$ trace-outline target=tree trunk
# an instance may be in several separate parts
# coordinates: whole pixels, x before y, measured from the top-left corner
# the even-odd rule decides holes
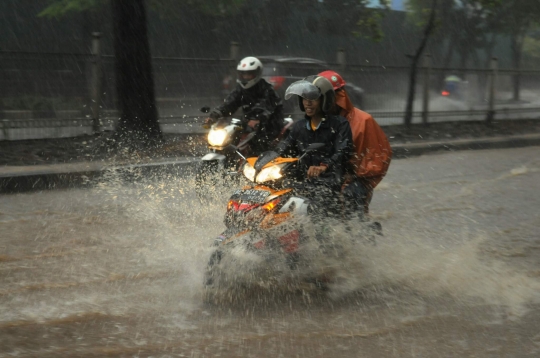
[[[493,57],[493,53],[496,41],[496,35],[492,33],[490,38],[487,42],[485,46],[485,60],[483,68],[488,70]],[[479,74],[479,82],[478,89],[479,91],[477,95],[479,101],[483,101],[486,99],[487,93],[488,75],[487,71]]]
[[[417,69],[418,63],[426,46],[428,40],[434,29],[437,0],[433,0],[430,15],[428,22],[424,31],[424,35],[420,44],[414,56],[412,56],[412,62],[410,72],[410,77],[408,95],[406,108],[404,120],[404,124],[409,128],[412,123],[413,107],[414,102],[416,81]]]
[[[511,43],[512,55],[512,60],[514,69],[518,72],[515,73],[513,77],[513,101],[520,101],[520,93],[521,75],[519,72],[521,68],[521,62],[523,43],[524,36],[524,32],[520,31],[517,33],[512,35]]]
[[[465,78],[466,74],[466,69],[470,53],[470,49],[466,46],[463,46],[460,55],[460,67],[459,76],[463,79]]]
[[[147,26],[144,0],[111,0],[112,8],[114,32],[114,47],[116,71],[116,84],[120,114],[114,137],[118,144],[132,148],[140,148],[161,143],[162,135],[159,125],[155,97],[150,51],[147,33]]]

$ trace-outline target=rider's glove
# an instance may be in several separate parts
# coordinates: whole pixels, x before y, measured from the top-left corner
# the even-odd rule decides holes
[[[247,124],[250,127],[254,130],[258,130],[260,124],[260,120],[249,120]]]
[[[207,117],[204,121],[202,127],[208,129],[214,123],[222,116],[218,111],[214,110],[213,111],[209,113],[209,117]]]
[[[203,128],[207,129],[211,127],[211,125],[216,121],[210,117],[209,117],[205,119],[202,125]]]

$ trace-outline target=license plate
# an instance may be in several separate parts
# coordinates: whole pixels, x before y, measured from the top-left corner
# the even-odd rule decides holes
[[[270,193],[270,191],[264,190],[249,189],[247,190],[238,190],[233,193],[230,199],[239,202],[262,203],[266,202],[266,199]]]

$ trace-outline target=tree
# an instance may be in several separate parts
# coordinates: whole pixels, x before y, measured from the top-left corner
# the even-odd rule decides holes
[[[114,31],[114,48],[116,63],[116,83],[120,116],[113,138],[118,144],[133,148],[139,148],[158,144],[163,140],[159,125],[155,98],[150,49],[148,38],[145,0],[110,0]],[[107,0],[51,0],[48,5],[38,16],[60,17],[73,12],[84,12],[106,4]],[[234,11],[243,4],[245,0],[210,0],[206,1],[184,0],[183,5],[191,5],[203,12],[212,12],[220,16]],[[178,5],[178,1],[166,0],[152,0],[148,2],[158,11],[166,12],[170,8]]]
[[[375,1],[369,0],[295,0],[294,6],[304,11],[311,11],[313,15],[309,22],[305,23],[311,32],[323,31],[329,34],[336,35],[354,35],[358,37],[363,37],[371,40],[380,41],[383,36],[380,26],[380,21],[384,15],[384,10],[389,9],[389,0],[379,0]]]
[[[162,135],[158,120],[154,89],[150,51],[147,32],[146,13],[144,0],[111,0],[114,28],[114,48],[116,63],[116,83],[120,116],[116,129],[114,139],[119,142],[133,148],[144,146],[148,144],[155,145],[162,141]]]
[[[130,148],[137,148],[155,145],[162,141],[162,134],[159,125],[155,97],[149,44],[147,33],[146,12],[144,0],[132,0],[128,1],[116,0],[111,0],[112,19],[113,23],[114,49],[116,64],[116,85],[120,115],[113,138],[117,145],[124,145]],[[107,1],[101,0],[54,0],[38,16],[60,17],[73,12],[84,12],[104,5]]]
[[[521,68],[524,41],[527,34],[534,24],[540,22],[540,1],[506,0],[501,5],[498,10],[500,14],[504,14],[501,18],[500,28],[503,33],[510,35],[511,41],[512,61],[514,69],[519,71]],[[521,76],[518,72],[514,75],[513,88],[513,100],[519,101],[520,97],[520,88]]]
[[[38,15],[38,16],[59,18],[73,12],[82,12],[94,9],[105,4],[105,0],[49,0],[48,3],[49,3]]]
[[[525,65],[532,68],[538,69],[540,64],[540,31],[537,31],[537,33],[532,35],[525,38],[523,48],[524,60],[526,60]]]
[[[432,0],[431,8],[429,11],[429,16],[423,32],[423,37],[414,55],[410,56],[412,60],[411,64],[409,82],[409,89],[404,120],[404,124],[409,128],[412,123],[412,119],[414,99],[415,95],[416,79],[418,63],[425,49],[429,38],[432,34],[435,28],[435,24],[437,4],[437,0]]]
[[[478,55],[480,51],[484,50],[486,61],[484,68],[488,66],[496,39],[496,24],[499,22],[497,8],[503,0],[439,0],[437,7],[436,22],[438,26],[433,36],[429,49],[433,56],[439,59],[442,68],[450,67],[454,55],[458,53],[460,66],[465,70],[471,57],[475,59],[475,63],[479,62]],[[431,6],[431,0],[410,0],[407,4],[409,20],[420,26],[424,26],[426,10]],[[439,72],[441,84],[445,73]]]
[[[384,35],[380,27],[380,23],[384,15],[383,10],[389,10],[389,0],[378,0],[378,7],[368,7],[367,5],[373,3],[370,1],[364,1],[360,0],[358,5],[361,9],[356,22],[357,28],[353,33],[357,36],[367,38],[376,41],[381,41]]]

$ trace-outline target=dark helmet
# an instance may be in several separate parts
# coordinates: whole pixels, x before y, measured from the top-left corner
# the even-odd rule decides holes
[[[325,113],[329,113],[334,106],[335,102],[335,94],[332,83],[324,77],[315,75],[306,77],[304,80],[296,81],[287,88],[285,95],[286,100],[290,99],[294,95],[298,95],[300,110],[305,111],[302,101],[302,98],[309,100],[315,100],[323,96],[322,105],[322,111]]]

